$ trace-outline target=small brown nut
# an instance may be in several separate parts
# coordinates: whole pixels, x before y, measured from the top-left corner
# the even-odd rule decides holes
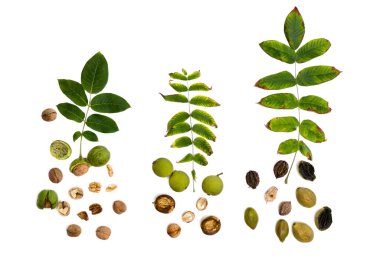
[[[289,167],[287,162],[283,160],[279,160],[274,166],[273,171],[276,178],[280,178],[286,175],[288,172]]]
[[[112,166],[109,164],[106,165],[109,177],[112,177],[114,173],[113,170]]]
[[[66,230],[67,231],[67,235],[71,237],[78,237],[81,233],[81,227],[75,224],[72,224],[68,226]]]
[[[208,205],[208,202],[206,198],[202,197],[198,199],[196,203],[196,208],[200,211],[202,211],[206,209]]]
[[[103,240],[107,240],[110,237],[111,233],[111,229],[109,227],[105,226],[102,226],[98,227],[96,231],[96,235],[99,239]]]
[[[69,190],[69,196],[74,199],[77,200],[82,198],[83,196],[83,190],[79,187],[74,187]]]
[[[124,213],[127,209],[127,208],[126,204],[122,201],[121,200],[118,200],[114,201],[113,205],[113,209],[116,214],[120,214]]]
[[[110,192],[116,189],[117,187],[117,185],[115,184],[110,184],[108,187],[107,185],[106,192]]]
[[[90,192],[99,193],[101,189],[101,184],[98,182],[92,182],[90,183],[88,188]]]
[[[53,183],[58,183],[62,181],[63,177],[62,171],[58,168],[53,168],[51,169],[50,170],[48,174],[49,178],[49,180]]]
[[[266,191],[264,196],[265,200],[267,203],[270,202],[274,201],[276,198],[278,190],[276,187],[273,186],[271,187]]]
[[[195,214],[191,211],[187,211],[182,214],[182,218],[183,222],[188,223],[192,222],[194,220],[195,216]]]
[[[220,219],[215,216],[209,216],[205,218],[204,218],[201,223],[201,228],[204,234],[209,235],[213,235],[220,231],[221,225]]]
[[[57,206],[57,210],[60,215],[64,216],[68,216],[70,213],[70,204],[68,202],[64,201],[59,201]]]
[[[87,221],[89,220],[88,215],[86,211],[82,211],[78,213],[77,216],[81,219]]]
[[[43,111],[41,115],[42,119],[45,121],[50,122],[55,120],[57,116],[57,112],[53,109],[52,108],[48,108],[44,110]]]
[[[255,189],[256,189],[260,182],[260,179],[258,173],[255,171],[251,170],[247,172],[246,177],[246,182],[250,188]]]
[[[100,204],[96,203],[94,203],[95,204],[91,204],[89,207],[90,212],[91,210],[92,215],[96,215],[102,212],[102,208]]]
[[[175,238],[179,236],[181,231],[181,227],[177,224],[176,223],[172,223],[168,225],[167,229],[167,233],[170,237]]]
[[[156,210],[162,213],[166,214],[170,213],[174,210],[175,206],[175,201],[171,196],[163,194],[164,195],[160,195],[155,199],[154,204]]]
[[[291,203],[290,201],[284,201],[279,204],[279,214],[282,216],[288,215],[291,211],[292,208]]]

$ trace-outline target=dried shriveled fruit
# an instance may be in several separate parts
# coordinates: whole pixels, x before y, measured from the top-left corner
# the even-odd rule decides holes
[[[287,162],[283,160],[279,160],[274,166],[273,171],[276,178],[280,178],[285,176],[288,172],[289,168],[289,166]]]
[[[69,144],[61,140],[56,140],[52,142],[50,146],[50,152],[53,157],[59,160],[64,160],[70,157],[71,156],[72,150]]]
[[[181,227],[177,224],[176,223],[172,223],[168,225],[167,229],[167,233],[170,237],[175,238],[179,236],[181,231]]]
[[[126,204],[122,201],[121,200],[118,200],[114,201],[113,205],[113,209],[116,214],[120,214],[124,213],[127,209],[127,208]]]
[[[201,197],[197,200],[196,204],[196,208],[200,211],[202,211],[206,209],[208,205],[208,202],[206,198],[202,197]]]
[[[105,226],[99,226],[96,231],[96,235],[99,239],[103,240],[107,240],[110,237],[111,233],[111,229],[109,227]]]
[[[288,215],[291,211],[292,208],[291,203],[290,201],[284,201],[279,204],[279,215],[283,216]]]
[[[201,228],[204,234],[209,235],[213,235],[219,232],[219,231],[221,227],[221,223],[219,219],[215,216],[209,216],[205,218],[204,218],[201,223]]]
[[[68,216],[70,213],[70,204],[68,202],[64,201],[59,201],[57,206],[57,210],[60,215],[64,216]]]
[[[67,231],[67,235],[71,237],[78,237],[81,233],[81,228],[80,226],[75,224],[72,224],[68,226],[66,230]]]
[[[55,120],[57,116],[57,112],[53,109],[52,108],[48,108],[44,110],[43,111],[41,115],[42,119],[45,121],[50,122]]]
[[[279,220],[278,220],[275,227],[275,231],[277,236],[281,242],[284,242],[289,233],[289,226],[286,220],[282,219],[281,219]]]
[[[274,201],[276,198],[278,190],[279,189],[274,186],[271,187],[265,192],[264,196],[265,200],[267,203],[270,202]]]
[[[89,220],[88,215],[86,211],[82,211],[78,213],[77,216],[81,219],[87,221]]]
[[[298,241],[306,243],[306,242],[310,242],[312,241],[314,237],[314,233],[311,227],[304,223],[300,222],[294,222],[292,226],[292,231],[294,236]]]
[[[298,165],[298,169],[301,176],[306,180],[313,181],[316,179],[315,170],[313,166],[313,165],[308,162],[304,161],[300,161]]]
[[[247,172],[246,177],[246,182],[250,188],[251,187],[252,189],[256,189],[259,184],[260,180],[258,173],[255,171],[251,170]]]
[[[303,206],[309,208],[313,207],[316,203],[316,197],[315,193],[311,190],[307,188],[302,187],[298,187],[296,190],[296,197],[298,202]]]
[[[253,230],[255,229],[258,223],[259,219],[259,217],[255,209],[251,207],[249,207],[245,210],[244,217],[245,223]]]
[[[183,222],[188,223],[192,222],[194,220],[195,216],[195,214],[191,211],[187,211],[182,214],[182,218]]]
[[[48,174],[49,180],[53,183],[60,183],[62,181],[63,177],[62,171],[58,168],[54,168],[50,169]]]
[[[166,214],[170,213],[174,210],[175,206],[175,201],[171,196],[164,194],[162,195],[160,195],[155,199],[154,204],[156,210],[162,213]]]
[[[322,231],[326,230],[331,226],[333,221],[332,218],[332,209],[326,206],[317,211],[315,215],[315,224],[318,229]]]

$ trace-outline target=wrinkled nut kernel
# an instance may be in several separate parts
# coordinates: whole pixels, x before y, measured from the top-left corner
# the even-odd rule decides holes
[[[270,202],[274,201],[276,198],[278,190],[276,187],[273,186],[271,187],[266,191],[264,196],[265,200],[267,203]]]
[[[96,203],[94,203],[95,204],[91,204],[89,207],[90,212],[91,210],[92,215],[96,215],[102,212],[102,208],[100,204]]]
[[[296,190],[296,198],[300,205],[305,206],[303,207],[309,208],[313,207],[316,203],[316,196],[314,192],[308,188],[298,187]]]
[[[79,187],[74,187],[70,189],[69,192],[68,191],[70,197],[76,200],[81,199],[83,196],[83,190]]]
[[[219,231],[221,227],[221,223],[219,219],[215,216],[209,216],[205,218],[204,218],[201,223],[201,228],[204,234],[209,235],[213,235],[219,232]]]
[[[273,171],[276,178],[276,179],[279,178],[284,177],[288,172],[289,167],[287,162],[282,160],[279,160],[274,166]]]
[[[54,168],[50,169],[50,170],[48,174],[49,180],[53,183],[58,183],[62,181],[63,177],[62,171],[58,168]]]
[[[114,201],[113,205],[113,209],[116,214],[120,214],[124,213],[127,209],[127,208],[126,204],[122,201],[121,200],[118,200]]]
[[[96,235],[99,239],[103,240],[107,240],[110,237],[111,233],[111,229],[109,227],[105,226],[102,226],[98,227],[96,231]]]
[[[308,162],[304,161],[300,161],[298,167],[299,172],[302,177],[306,180],[313,181],[316,179],[315,170],[313,166],[313,165]]]
[[[81,219],[87,221],[89,220],[88,215],[86,211],[82,211],[78,213],[77,216]]]
[[[114,173],[112,166],[109,164],[106,165],[106,166],[108,173],[109,177],[112,177]]]
[[[57,206],[57,210],[60,215],[64,216],[68,216],[70,213],[70,204],[68,202],[64,201],[59,201]]]
[[[66,230],[67,231],[67,235],[71,237],[78,237],[81,233],[81,227],[75,224],[72,224],[68,226]]]
[[[332,221],[332,216],[331,212],[332,212],[331,208],[330,208],[326,206],[317,211],[315,215],[315,224],[317,228],[321,231],[327,230],[332,224],[333,220]]]
[[[292,226],[292,231],[295,238],[299,241],[305,243],[310,242],[312,241],[314,237],[314,233],[311,227],[304,223],[300,222],[294,222]]]
[[[287,237],[289,233],[289,226],[286,220],[282,219],[279,219],[276,224],[275,231],[277,236],[281,242],[284,242]]]
[[[92,182],[90,183],[88,188],[90,192],[99,193],[101,190],[101,184],[98,182]]]
[[[45,121],[50,122],[55,120],[57,116],[57,112],[53,109],[52,108],[48,108],[44,110],[43,111],[41,115],[42,119]]]
[[[288,215],[291,211],[292,208],[291,203],[290,201],[284,201],[279,204],[279,215],[283,216]]]
[[[195,216],[195,214],[191,211],[187,211],[182,214],[182,218],[183,222],[188,223],[192,222],[194,220]]]
[[[250,188],[251,187],[252,189],[256,189],[259,184],[260,180],[258,173],[255,171],[251,171],[253,170],[249,171],[248,171],[246,175],[246,182]]]
[[[206,209],[208,205],[208,202],[206,198],[202,197],[198,199],[196,203],[196,208],[200,211],[202,211]]]
[[[164,195],[159,195],[154,202],[154,207],[155,205],[156,210],[162,213],[166,214],[170,213],[174,210],[175,206],[175,201],[171,196],[163,194]]]
[[[169,224],[167,228],[167,233],[170,237],[175,238],[179,236],[181,231],[181,227],[177,224],[174,223],[170,224]]]
[[[106,192],[110,192],[115,190],[117,187],[117,185],[115,184],[110,184],[108,187],[107,185]]]

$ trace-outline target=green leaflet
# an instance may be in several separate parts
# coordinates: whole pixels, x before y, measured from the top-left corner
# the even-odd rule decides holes
[[[88,102],[87,96],[84,90],[82,85],[76,81],[63,79],[59,79],[58,81],[60,89],[61,89],[62,93],[68,97],[73,103],[79,106],[85,106],[89,103]]]
[[[87,140],[92,142],[96,142],[98,141],[98,137],[97,136],[94,132],[90,131],[85,131],[84,130],[83,135]]]
[[[220,104],[216,102],[216,101],[211,98],[205,96],[197,95],[199,96],[195,96],[190,100],[190,104],[196,105],[198,106],[209,107],[213,107],[220,106]]]
[[[204,166],[208,165],[208,161],[207,160],[202,154],[198,153],[197,152],[194,156],[193,161],[202,166]]]
[[[299,49],[298,50],[296,54],[296,62],[299,63],[303,63],[322,55],[327,52],[331,45],[331,43],[326,39],[321,38],[319,39],[315,39],[310,41],[304,45]]]
[[[62,115],[68,119],[80,123],[84,120],[85,116],[85,114],[81,109],[74,105],[70,103],[61,103],[57,105],[57,108]]]
[[[289,116],[287,117],[277,117],[270,120],[266,125],[267,128],[272,131],[277,132],[291,132],[296,130],[299,125],[297,118]]]
[[[293,153],[298,151],[299,147],[299,145],[298,140],[294,139],[290,139],[280,143],[280,144],[278,148],[278,154],[282,154],[284,155]]]
[[[319,143],[325,141],[326,141],[325,135],[323,131],[317,124],[310,120],[304,120],[301,122],[300,129],[300,134],[306,139],[310,141],[315,143]]]
[[[212,87],[208,87],[206,84],[202,83],[195,83],[191,85],[190,84],[189,91],[208,91],[212,90]]]
[[[190,153],[186,155],[179,161],[176,163],[182,163],[189,162],[193,161],[193,155]]]
[[[266,107],[276,109],[293,109],[298,107],[298,101],[295,95],[294,95],[290,93],[276,93],[278,94],[273,94],[266,97],[260,100],[259,104]]]
[[[191,174],[194,182],[195,180],[196,182],[196,172],[194,168],[191,172]]]
[[[185,133],[191,130],[191,128],[189,124],[185,122],[182,122],[175,124],[172,128],[168,130],[166,135],[165,136],[165,137],[174,135],[178,134]]]
[[[173,72],[175,73],[169,73],[169,76],[173,79],[182,80],[186,81],[187,79],[187,77],[181,73],[177,72]]]
[[[84,89],[88,92],[93,94],[98,93],[103,90],[106,85],[108,81],[108,65],[106,60],[104,56],[99,52],[92,57],[88,60],[83,69],[81,75],[81,82]]]
[[[97,95],[92,99],[91,103],[91,107],[94,111],[104,113],[116,113],[124,111],[129,108],[130,108],[130,106],[127,101],[123,98],[115,94],[111,93],[103,93]]]
[[[187,97],[181,94],[164,95],[160,93],[159,93],[164,99],[165,100],[171,102],[187,103],[188,101]]]
[[[189,80],[193,80],[199,78],[201,75],[200,71],[194,71],[194,72],[190,74],[187,78]]]
[[[119,130],[117,125],[115,121],[109,117],[103,115],[97,114],[92,114],[87,118],[86,125],[92,129],[99,132],[104,133],[113,133],[118,131]]]
[[[305,96],[300,99],[299,103],[299,107],[304,110],[316,112],[316,113],[321,114],[329,113],[332,109],[328,106],[328,102],[322,98],[317,96],[311,95],[307,96]]]
[[[185,84],[177,83],[173,83],[170,81],[169,80],[169,85],[176,91],[180,93],[183,92],[187,92],[188,90],[187,86],[183,85]]]
[[[193,132],[194,132],[199,135],[209,140],[214,141],[216,140],[216,137],[214,133],[206,126],[202,124],[194,124],[192,128]]]
[[[299,72],[297,76],[297,83],[302,86],[308,86],[317,85],[332,80],[340,74],[340,71],[333,67],[329,66],[314,66],[303,69]]]
[[[212,155],[213,151],[211,146],[208,141],[201,137],[196,137],[193,142],[194,146],[198,148],[200,150],[207,154],[208,156]],[[194,158],[195,160],[195,157]]]
[[[176,114],[170,119],[167,125],[167,131],[169,131],[172,127],[178,123],[186,121],[189,118],[189,114],[188,113],[183,111]]]
[[[271,75],[265,77],[256,82],[255,86],[263,89],[270,90],[276,90],[283,89],[295,86],[296,84],[296,80],[292,74],[287,71],[283,71],[278,73]]]
[[[295,50],[299,47],[303,39],[305,32],[305,28],[303,19],[296,6],[288,15],[285,21],[284,27],[284,31],[285,35],[290,47]]]
[[[312,153],[308,146],[301,140],[300,142],[299,140],[299,150],[301,153],[302,154],[310,160],[312,160]]]
[[[197,109],[196,109],[191,112],[191,117],[203,123],[214,127],[217,128],[217,125],[215,120],[210,114],[205,111]]]
[[[187,71],[184,69],[182,69],[182,73],[185,75],[187,75]]]
[[[293,49],[286,45],[282,43],[275,40],[269,40],[261,43],[260,42],[260,47],[270,56],[276,59],[289,64],[293,64],[295,61],[295,52]]]
[[[170,146],[173,148],[181,148],[189,146],[193,143],[192,142],[190,138],[186,136],[178,138],[173,142],[174,143]]]
[[[73,139],[74,143],[78,138],[80,138],[82,134],[80,131],[76,131],[73,135]]]

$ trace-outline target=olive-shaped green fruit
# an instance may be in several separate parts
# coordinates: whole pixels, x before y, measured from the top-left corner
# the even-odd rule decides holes
[[[315,224],[317,228],[321,231],[327,230],[332,224],[333,220],[332,219],[332,209],[326,206],[317,211],[315,215]]]
[[[173,171],[169,178],[169,184],[172,189],[177,192],[181,192],[185,190],[188,186],[190,182],[189,176],[184,172],[182,171]]]
[[[108,149],[106,147],[102,146],[94,146],[89,152],[87,156],[87,159],[91,166],[100,167],[106,165],[110,159],[110,153]]]
[[[74,174],[76,176],[81,176],[87,173],[91,165],[90,164],[86,158],[76,158],[70,165],[70,172]]]
[[[50,152],[53,157],[59,160],[64,160],[70,157],[71,156],[72,150],[69,144],[61,140],[56,140],[52,142],[50,146]]]
[[[248,207],[245,211],[244,215],[245,223],[253,230],[255,229],[258,223],[259,219],[258,215],[255,209],[251,207]]]
[[[202,188],[203,190],[206,194],[215,196],[220,194],[222,192],[223,188],[223,182],[221,178],[220,177],[221,174],[217,174],[219,175],[212,175],[208,176],[203,180],[202,184]]]
[[[152,169],[155,174],[160,177],[168,177],[173,171],[173,165],[170,160],[169,160],[165,158],[159,158],[153,162],[152,165]]]
[[[313,207],[316,203],[316,197],[315,193],[311,190],[307,188],[300,187],[296,189],[296,197],[298,202],[303,206],[309,208]]]
[[[277,236],[281,242],[284,242],[289,233],[289,226],[286,220],[282,219],[279,219],[276,224],[275,231]]]
[[[56,207],[58,203],[58,196],[56,192],[52,190],[43,190],[38,194],[37,201],[37,207],[40,209],[48,208],[52,209],[56,208]]]
[[[312,241],[314,237],[314,233],[311,227],[304,223],[300,222],[294,222],[292,226],[292,232],[295,238],[299,241],[305,243],[310,242]]]

